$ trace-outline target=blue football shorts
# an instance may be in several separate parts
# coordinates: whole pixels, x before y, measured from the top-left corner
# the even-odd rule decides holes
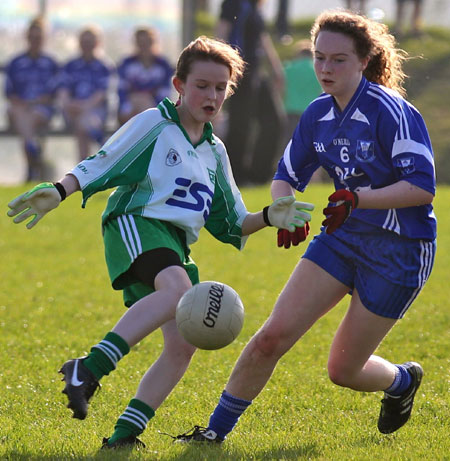
[[[309,245],[303,257],[312,261],[350,289],[356,288],[363,304],[368,310],[382,317],[398,319],[403,316],[423,287],[432,270],[436,248],[435,241],[404,238],[393,232],[384,230],[361,222],[351,218],[343,226],[330,235],[322,231]]]
[[[32,105],[32,109],[36,112],[40,114],[40,116],[46,120],[48,123],[55,113],[55,109],[52,105],[48,105],[40,103],[37,103]]]

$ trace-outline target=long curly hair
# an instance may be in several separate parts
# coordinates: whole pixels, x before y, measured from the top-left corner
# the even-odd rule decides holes
[[[407,52],[397,48],[394,36],[390,34],[387,26],[352,12],[339,10],[328,10],[320,14],[315,21],[311,30],[311,40],[314,45],[318,35],[322,30],[344,34],[353,40],[356,53],[361,60],[369,56],[368,64],[363,74],[369,81],[383,85],[396,91],[403,96],[407,96],[404,86],[404,81],[407,76],[403,70],[403,63],[408,57]]]

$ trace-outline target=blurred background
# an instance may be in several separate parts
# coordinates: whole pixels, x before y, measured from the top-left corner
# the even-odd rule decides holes
[[[123,57],[133,52],[133,34],[136,28],[142,26],[152,26],[158,31],[160,51],[174,67],[179,52],[186,43],[199,34],[213,35],[222,0],[1,0],[0,8],[0,185],[20,184],[24,177],[25,162],[19,141],[9,127],[4,92],[4,67],[9,60],[25,48],[25,31],[31,19],[37,15],[45,16],[49,26],[45,49],[59,62],[63,62],[74,56],[78,50],[78,31],[87,25],[94,24],[102,30],[102,55],[116,65]],[[422,113],[428,125],[436,154],[438,178],[439,182],[450,182],[450,140],[448,135],[450,121],[450,0],[424,0],[421,20],[424,33],[419,36],[398,36],[400,47],[405,48],[412,56],[419,57],[407,63],[407,71],[410,75],[407,84],[408,98]],[[273,37],[276,49],[283,62],[289,61],[294,55],[294,45],[298,40],[307,38],[313,18],[321,11],[328,8],[345,7],[345,0],[319,0],[307,2],[303,0],[289,0],[288,5],[288,30],[283,36],[277,35],[276,23],[279,6],[279,0],[266,0],[262,7],[267,26]],[[52,121],[51,133],[45,137],[45,154],[47,161],[49,180],[58,178],[78,161],[75,145],[70,136],[61,135],[63,123],[60,115]],[[396,0],[366,0],[365,14],[394,28],[396,20]],[[113,77],[109,88],[110,114],[108,125],[110,132],[117,128],[114,112],[117,105],[117,80]]]

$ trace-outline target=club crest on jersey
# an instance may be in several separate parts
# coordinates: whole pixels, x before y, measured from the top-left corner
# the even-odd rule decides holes
[[[168,153],[166,157],[166,165],[169,166],[174,166],[180,164],[182,160],[180,155],[175,149],[171,148]]]
[[[374,146],[374,142],[372,141],[367,141],[357,140],[356,156],[355,154],[356,159],[362,162],[372,162],[375,158]]]
[[[401,169],[402,173],[405,174],[410,174],[414,172],[415,170],[415,164],[414,157],[405,157],[407,158],[403,158],[397,159],[397,161],[396,166]]]

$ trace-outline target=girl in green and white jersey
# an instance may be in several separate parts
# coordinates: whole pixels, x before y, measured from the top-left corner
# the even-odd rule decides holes
[[[83,196],[83,207],[91,194],[114,187],[102,219],[106,260],[113,288],[123,290],[125,304],[130,308],[101,342],[92,347],[88,356],[67,361],[61,369],[65,382],[64,390],[75,418],[84,419],[87,415],[88,403],[103,376],[108,375],[136,343],[160,327],[164,337],[164,351],[143,377],[136,394],[116,423],[114,434],[103,442],[106,448],[142,444],[137,437],[145,428],[147,423],[184,374],[196,347],[187,343],[178,332],[175,321],[175,308],[181,296],[199,280],[198,268],[189,256],[189,246],[197,240],[200,229],[204,226],[216,239],[242,249],[248,235],[270,225],[295,233],[310,219],[312,205],[296,202],[293,197],[279,199],[258,213],[248,213],[235,184],[224,145],[213,133],[211,122],[220,110],[224,101],[233,91],[243,73],[244,63],[236,50],[224,43],[202,36],[185,47],[179,58],[173,84],[180,98],[176,105],[166,98],[155,108],[140,113],[118,130],[97,154],[82,161],[57,183],[42,183],[11,202],[9,214],[19,223],[34,215],[26,227],[31,228],[46,214],[69,195],[80,190]]]

